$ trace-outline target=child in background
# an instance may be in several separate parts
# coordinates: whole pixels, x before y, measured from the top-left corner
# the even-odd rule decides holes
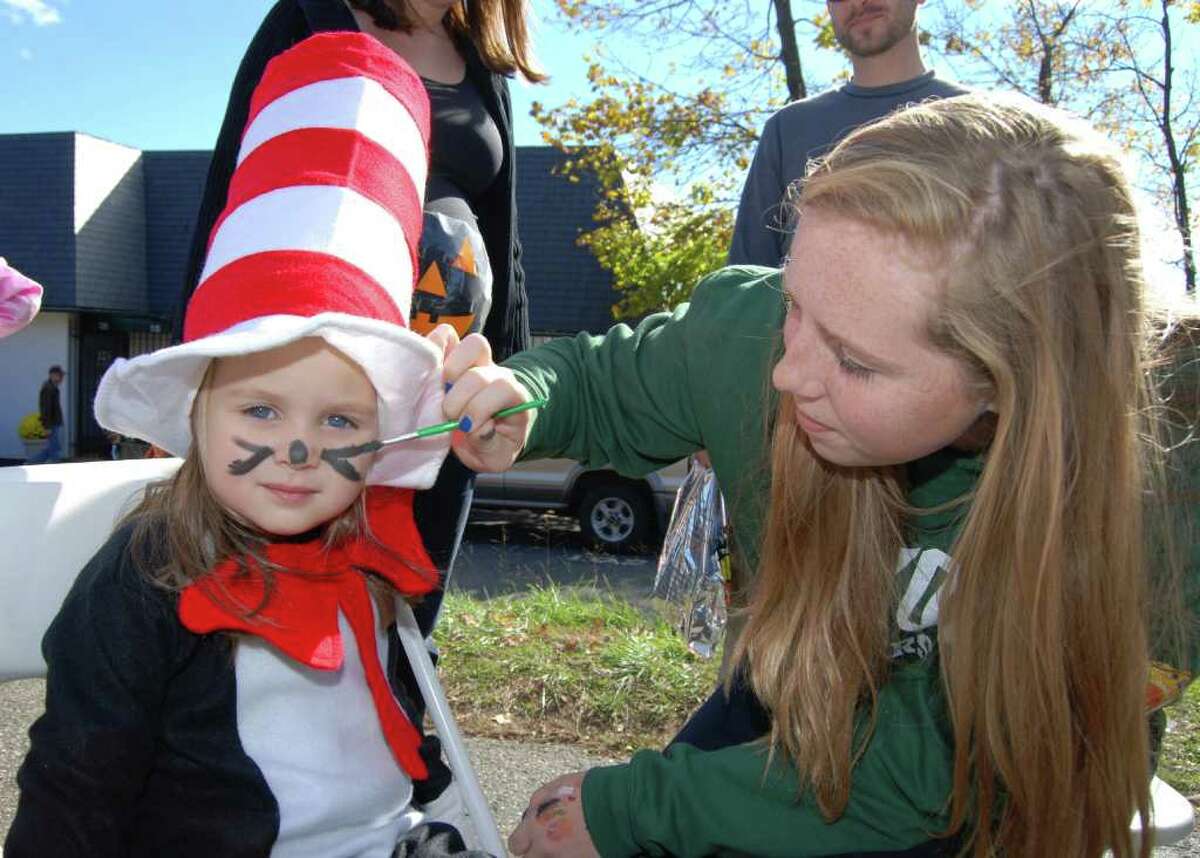
[[[185,460],[173,479],[152,487],[80,575],[43,642],[48,669],[45,713],[31,729],[31,750],[18,775],[21,798],[4,850],[6,858],[136,856],[388,856],[411,853],[412,838],[448,853],[465,848],[452,830],[430,841],[421,823],[454,815],[455,794],[433,738],[423,737],[403,678],[408,670],[394,630],[396,599],[421,595],[437,584],[412,517],[413,490],[431,485],[447,449],[445,436],[368,454],[362,445],[442,419],[441,351],[407,329],[427,151],[428,106],[419,77],[392,52],[360,33],[314,36],[274,60],[259,85],[227,208],[211,241],[204,279],[188,306],[183,344],[112,365],[95,399],[98,422],[108,430],[147,440]]]

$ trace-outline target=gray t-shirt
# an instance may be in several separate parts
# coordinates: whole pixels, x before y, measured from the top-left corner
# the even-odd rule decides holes
[[[938,79],[932,70],[914,79],[881,87],[863,87],[852,83],[785,106],[767,120],[743,189],[728,259],[728,264],[755,264],[778,268],[792,237],[790,219],[781,203],[790,184],[804,175],[810,159],[824,154],[852,130],[904,106],[928,99],[963,94],[970,91],[958,84]]]

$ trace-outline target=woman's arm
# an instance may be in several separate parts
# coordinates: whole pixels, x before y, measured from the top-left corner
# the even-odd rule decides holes
[[[602,336],[581,335],[551,342],[504,362],[533,397],[547,397],[550,404],[536,415],[524,456],[566,456],[593,466],[608,464],[623,474],[638,475],[653,471],[707,446],[718,466],[747,467],[750,461],[729,462],[732,452],[747,459],[761,440],[769,370],[782,317],[782,305],[775,273],[750,268],[724,269],[702,280],[690,301],[671,312],[651,315],[635,327],[617,325]]]
[[[715,854],[751,854],[761,856],[814,856],[904,850],[933,839],[946,825],[945,809],[951,782],[953,746],[940,709],[940,681],[936,663],[929,662],[901,667],[880,693],[877,724],[864,753],[854,769],[850,798],[844,813],[836,821],[826,821],[807,792],[801,792],[796,771],[777,757],[768,768],[765,746],[753,743],[707,752],[679,743],[664,753],[642,750],[624,765],[592,769],[581,779],[561,778],[541,790],[509,844],[529,857],[586,853],[591,848],[605,858],[639,855],[701,856]],[[578,804],[567,801],[539,820],[537,810],[565,786],[579,789]]]

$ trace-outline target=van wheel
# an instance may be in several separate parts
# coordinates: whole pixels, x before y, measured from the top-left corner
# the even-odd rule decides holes
[[[583,497],[579,509],[579,519],[583,537],[597,548],[617,551],[644,545],[651,530],[652,509],[642,493],[633,487],[619,484],[607,484],[589,489]]]

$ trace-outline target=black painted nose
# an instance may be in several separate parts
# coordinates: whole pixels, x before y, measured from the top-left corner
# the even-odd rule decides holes
[[[307,463],[309,456],[309,452],[307,447],[301,440],[294,440],[289,446],[288,452],[289,462],[292,465],[302,465]]]

